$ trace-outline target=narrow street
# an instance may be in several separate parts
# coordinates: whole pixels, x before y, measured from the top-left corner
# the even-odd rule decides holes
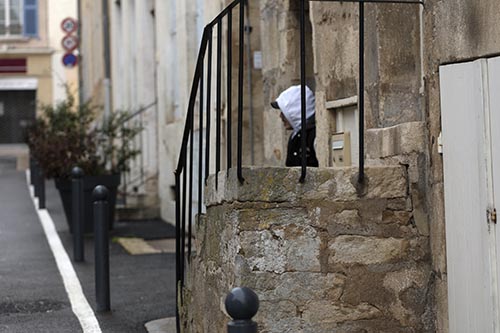
[[[47,332],[51,331],[68,332],[80,332],[81,328],[77,319],[74,315],[61,278],[29,194],[25,174],[11,170],[5,165],[0,172],[0,332]]]
[[[15,164],[3,159],[0,164],[0,332],[99,332],[99,330],[83,330],[81,322],[74,312],[74,307],[69,298],[62,278],[31,198],[27,184],[26,174],[15,170]],[[175,286],[174,282],[175,254],[169,253],[138,255],[129,255],[119,244],[110,241],[110,265],[111,313],[95,314],[101,332],[147,332],[143,324],[157,319],[175,316]],[[84,295],[91,308],[95,309],[93,237],[85,236],[85,262],[73,265]],[[53,221],[58,234],[68,256],[72,258],[72,241],[64,215],[58,194],[51,181],[47,181],[47,210]],[[118,223],[111,233],[112,239],[125,229],[130,233],[130,224]]]

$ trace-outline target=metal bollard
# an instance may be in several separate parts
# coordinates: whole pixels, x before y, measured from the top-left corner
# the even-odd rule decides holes
[[[29,162],[30,174],[30,185],[34,185],[34,181],[35,165],[35,161],[34,157],[30,156]]]
[[[95,280],[97,311],[102,312],[110,311],[110,294],[109,271],[109,247],[108,228],[109,210],[107,198],[108,196],[108,190],[105,186],[99,185],[94,188],[92,196],[94,202],[93,206],[94,216],[95,250]]]
[[[37,161],[35,160],[34,159],[33,168],[33,172],[31,173],[32,181],[34,189],[34,195],[35,197],[39,197],[39,179],[38,181],[39,175],[39,166]]]
[[[83,178],[84,174],[82,169],[78,167],[74,167],[71,172],[72,178],[71,197],[72,195],[72,215],[71,219],[73,235],[73,258],[75,262],[84,262],[84,217],[84,197]]]
[[[38,193],[39,205],[39,209],[45,209],[46,207],[45,187],[45,176],[42,168],[38,166],[37,182],[38,180]]]
[[[226,297],[225,302],[226,312],[234,319],[227,324],[227,333],[257,333],[257,322],[252,321],[252,317],[257,313],[259,306],[259,300],[257,294],[249,288],[245,287],[231,289],[231,292]]]

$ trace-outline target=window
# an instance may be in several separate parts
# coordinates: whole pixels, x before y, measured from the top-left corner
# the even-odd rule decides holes
[[[0,37],[11,36],[19,36],[36,37],[38,34],[38,15],[37,0],[0,0]]]

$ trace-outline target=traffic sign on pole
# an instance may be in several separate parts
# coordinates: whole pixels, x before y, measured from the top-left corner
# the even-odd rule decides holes
[[[77,30],[78,26],[77,22],[75,19],[68,17],[61,22],[61,26],[62,30],[68,34],[69,34]]]
[[[61,42],[62,46],[67,52],[71,52],[77,48],[79,43],[77,37],[72,35],[68,35],[64,37]]]
[[[62,61],[64,66],[68,68],[72,68],[77,65],[78,60],[77,56],[71,53],[67,53],[63,56]]]

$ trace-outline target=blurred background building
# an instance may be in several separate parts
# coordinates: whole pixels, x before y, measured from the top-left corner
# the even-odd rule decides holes
[[[64,85],[68,84],[77,92],[78,72],[76,67],[68,68],[63,65],[62,58],[65,52],[61,43],[64,33],[61,27],[62,21],[69,16],[76,20],[77,12],[76,1],[69,0],[53,2],[45,0],[1,0],[0,5],[0,99],[2,122],[0,133],[1,143],[18,143],[23,141],[23,130],[35,116],[36,102],[49,104],[61,99],[65,98],[66,91]]]
[[[69,67],[63,66],[63,57],[66,52],[61,42],[66,33],[62,30],[61,23],[66,18],[77,19],[77,5],[76,0],[49,1],[45,0],[0,0],[0,154],[5,155],[26,156],[26,148],[22,144],[25,140],[25,130],[35,120],[37,103],[51,104],[66,97],[66,85],[70,86],[72,92],[76,94],[78,86],[78,71],[76,66]]]
[[[449,327],[464,327],[459,320],[498,308],[478,298],[473,302],[453,302],[448,318],[448,299],[461,298],[461,284],[448,284],[449,279],[481,288],[478,281],[496,281],[497,276],[473,272],[497,272],[495,258],[485,260],[479,269],[469,269],[477,264],[474,253],[496,253],[493,248],[488,249],[479,236],[470,242],[446,243],[447,235],[471,235],[468,220],[457,226],[452,219],[445,219],[445,196],[462,193],[465,197],[453,198],[454,206],[448,205],[446,215],[459,211],[458,216],[469,216],[466,204],[476,197],[487,197],[483,192],[470,195],[468,190],[454,191],[453,185],[471,176],[464,170],[451,185],[449,181],[462,163],[456,163],[447,171],[443,164],[443,150],[474,166],[484,160],[474,149],[464,149],[470,133],[474,134],[470,142],[483,142],[479,116],[469,121],[453,117],[456,113],[442,113],[442,103],[462,115],[483,114],[482,107],[468,107],[471,100],[490,106],[490,84],[495,87],[496,68],[492,57],[500,53],[498,14],[498,0],[444,2],[429,0],[422,5],[367,3],[364,24],[364,91],[366,165],[383,168],[401,164],[407,169],[410,219],[404,223],[425,239],[426,262],[424,266],[429,293],[418,302],[425,305],[417,319],[430,331],[446,332]],[[81,0],[81,45],[82,99],[92,98],[106,106],[107,112],[128,110],[145,129],[137,143],[142,151],[125,183],[131,205],[149,208],[142,214],[157,215],[173,224],[175,209],[174,176],[181,144],[189,95],[203,27],[221,12],[229,0],[112,0],[100,2]],[[359,115],[358,111],[359,79],[359,5],[345,2],[308,1],[306,20],[306,74],[308,85],[315,91],[317,131],[316,148],[320,167],[357,167],[359,155]],[[244,81],[243,164],[283,166],[286,156],[287,133],[280,122],[278,113],[268,105],[285,88],[300,81],[299,0],[249,0],[245,27],[245,76]],[[495,233],[494,225],[484,220],[486,207],[481,207],[481,214],[475,215],[474,232],[485,239]],[[442,123],[450,125],[459,135],[442,145]],[[222,93],[222,127],[235,111],[236,102],[229,111]],[[477,294],[485,299],[495,299],[486,292]],[[465,98],[459,105],[452,104],[458,97]],[[339,155],[352,157],[339,163]],[[472,97],[464,94],[470,91],[479,92]],[[213,45],[221,37],[214,33]],[[237,48],[239,38],[233,38],[233,44]],[[402,315],[396,321],[406,325]],[[492,316],[493,322],[498,323],[498,315]],[[475,186],[485,180],[475,179]],[[448,267],[456,269],[449,275]],[[478,251],[469,251],[471,245]]]

